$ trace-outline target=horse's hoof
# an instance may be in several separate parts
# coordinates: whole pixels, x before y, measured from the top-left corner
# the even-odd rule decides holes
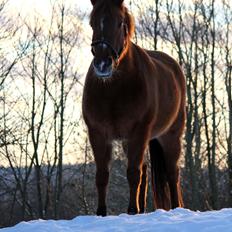
[[[138,214],[138,210],[137,209],[133,207],[129,207],[128,209],[128,213],[129,215],[133,215]]]
[[[106,207],[99,207],[97,210],[97,214],[96,212],[97,216],[102,216],[103,217],[107,216],[107,212]]]

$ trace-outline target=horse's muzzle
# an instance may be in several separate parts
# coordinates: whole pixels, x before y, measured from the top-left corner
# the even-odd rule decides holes
[[[111,57],[110,57],[103,59],[98,59],[95,57],[93,61],[93,64],[94,70],[97,76],[103,78],[108,78],[112,76],[113,65],[113,61]]]

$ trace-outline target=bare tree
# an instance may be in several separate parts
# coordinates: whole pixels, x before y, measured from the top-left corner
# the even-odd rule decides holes
[[[225,115],[228,115],[228,123],[225,123],[226,130],[227,154],[228,169],[229,183],[228,189],[229,197],[229,206],[231,206],[232,204],[232,112],[232,61],[232,57],[231,38],[232,30],[230,22],[231,22],[232,18],[232,8],[228,1],[224,0],[226,1],[223,1],[223,10],[225,21],[225,32],[222,36],[221,41],[223,41],[222,48],[223,46],[223,50],[222,54],[224,54],[225,66],[223,66],[221,72],[223,73],[224,77],[224,81],[226,89],[228,106],[226,109],[228,113]],[[227,116],[226,119],[224,120],[227,120]]]
[[[69,139],[73,135],[76,125],[74,120],[80,120],[73,114],[76,113],[78,117],[76,109],[65,111],[68,103],[77,101],[77,96],[75,95],[79,79],[78,68],[73,66],[74,60],[78,54],[78,49],[81,39],[80,35],[81,25],[81,20],[82,15],[75,10],[72,11],[67,7],[56,2],[52,7],[51,21],[44,26],[39,17],[32,21],[22,21],[21,33],[28,36],[20,38],[15,35],[14,40],[18,40],[17,49],[22,50],[23,54],[9,76],[9,88],[4,90],[5,96],[3,107],[4,108],[3,123],[3,131],[9,131],[1,136],[2,148],[0,152],[6,166],[9,166],[9,170],[14,184],[10,185],[7,182],[8,191],[12,193],[9,197],[14,199],[11,208],[11,217],[13,221],[18,208],[20,205],[22,214],[18,217],[24,220],[35,218],[47,218],[51,217],[60,218],[65,213],[62,208],[64,201],[62,194],[66,183],[63,180],[64,165],[63,161],[68,149],[64,149]],[[11,103],[11,100],[17,96],[17,101]],[[20,88],[20,83],[24,89]],[[13,95],[9,95],[12,91]]]

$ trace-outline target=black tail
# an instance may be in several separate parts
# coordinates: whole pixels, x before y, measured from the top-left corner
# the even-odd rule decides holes
[[[171,206],[170,198],[170,194],[167,177],[166,167],[163,150],[162,147],[157,139],[154,139],[150,141],[149,147],[151,164],[151,169],[152,185],[154,197],[154,206],[156,209],[159,208],[167,210],[169,210]]]

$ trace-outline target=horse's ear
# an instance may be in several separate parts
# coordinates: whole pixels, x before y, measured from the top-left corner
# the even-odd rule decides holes
[[[95,5],[96,1],[97,0],[91,0],[92,5]]]
[[[112,0],[114,1],[116,5],[121,6],[123,4],[124,0]]]

